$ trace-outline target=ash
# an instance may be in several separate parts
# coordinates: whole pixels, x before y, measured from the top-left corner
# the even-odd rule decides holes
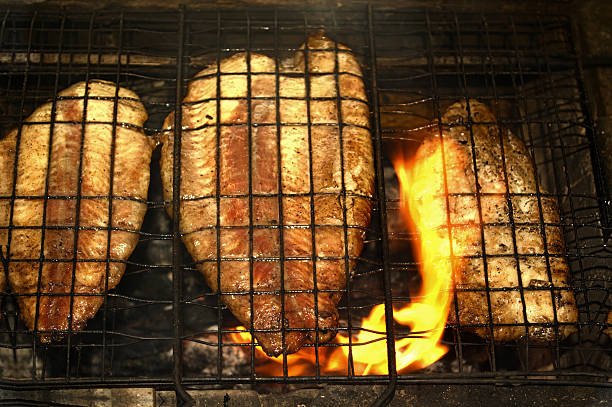
[[[0,377],[4,378],[19,379],[30,379],[42,377],[42,361],[38,356],[36,359],[36,366],[34,369],[32,349],[30,348],[13,349],[9,348],[0,348]]]
[[[194,338],[198,341],[187,341],[183,342],[183,352],[184,372],[185,376],[193,376],[210,377],[218,374],[218,362],[219,354],[218,337],[216,333],[210,333]],[[223,337],[221,356],[221,375],[226,377],[229,376],[248,376],[250,373],[250,347],[244,346],[232,346],[228,345],[233,342],[228,338]],[[206,331],[213,332],[218,330],[218,325],[208,326]]]

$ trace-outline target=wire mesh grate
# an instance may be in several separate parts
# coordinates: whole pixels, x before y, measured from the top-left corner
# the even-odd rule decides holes
[[[371,225],[365,229],[365,247],[357,258],[353,278],[347,279],[338,308],[340,323],[338,330],[349,338],[347,344],[314,342],[303,347],[315,357],[310,371],[290,374],[291,358],[282,358],[276,374],[269,376],[260,371],[262,361],[252,340],[239,344],[233,339],[240,325],[215,292],[209,289],[181,241],[178,217],[166,215],[160,175],[160,149],[153,152],[147,210],[137,245],[119,285],[103,295],[105,304],[81,331],[58,342],[40,343],[21,321],[15,293],[7,292],[3,301],[0,337],[2,374],[0,385],[7,388],[42,388],[125,385],[166,387],[231,385],[243,383],[386,383],[391,389],[396,381],[414,383],[548,383],[562,381],[568,384],[608,385],[611,378],[610,338],[603,331],[611,328],[606,319],[612,307],[612,252],[604,243],[604,228],[608,226],[607,192],[601,174],[568,18],[553,16],[455,13],[423,10],[369,9],[306,10],[259,10],[148,12],[141,11],[76,13],[5,11],[0,26],[2,89],[0,96],[2,138],[22,122],[38,106],[50,100],[56,105],[61,99],[56,93],[76,82],[103,78],[138,93],[150,116],[142,128],[148,137],[159,138],[165,116],[175,110],[180,123],[180,106],[194,75],[206,66],[220,66],[220,61],[237,53],[261,53],[281,62],[295,53],[312,32],[323,30],[332,39],[350,47],[360,64],[371,110],[376,186]],[[561,256],[543,249],[547,266],[559,256],[567,259],[578,310],[577,332],[561,340],[558,322],[548,323],[557,334],[546,344],[524,339],[501,343],[465,332],[461,323],[449,321],[442,341],[450,350],[440,361],[420,371],[396,373],[395,360],[388,361],[387,374],[361,376],[354,366],[355,335],[363,330],[361,322],[375,305],[383,304],[387,328],[375,338],[393,356],[394,342],[415,334],[392,320],[392,307],[406,303],[420,282],[411,249],[418,241],[400,222],[398,183],[389,160],[398,143],[415,150],[427,133],[445,131],[442,114],[454,102],[476,99],[495,110],[497,124],[522,139],[535,165],[538,186],[537,203],[555,198],[559,205],[559,221],[507,222],[513,230],[529,225],[543,230],[554,226],[561,231],[566,248]],[[339,347],[348,348],[347,367],[335,375],[322,368],[329,353]],[[245,198],[252,204],[259,196],[251,189],[241,196],[216,193],[215,200]],[[277,79],[274,102],[278,119],[281,96]],[[345,209],[343,226],[345,253],[349,252]],[[260,75],[247,65],[247,82]],[[342,97],[331,97],[341,115]],[[508,258],[518,258],[516,239]],[[497,289],[482,288],[489,299]],[[84,198],[78,194],[67,198],[79,203]],[[280,135],[281,121],[270,123]],[[279,62],[270,74],[279,78]],[[212,74],[219,85],[225,74]],[[305,71],[306,84],[316,75]],[[320,100],[306,91],[305,100]],[[0,197],[14,203],[15,194]],[[116,111],[110,127],[118,127]],[[250,221],[249,234],[259,228]],[[183,130],[173,128],[177,141]],[[493,326],[485,321],[482,325],[492,332]],[[114,95],[115,111],[121,97]],[[179,180],[180,164],[173,173]],[[174,202],[181,196],[175,188]],[[283,253],[275,260],[286,261]],[[313,205],[311,223],[315,226]]]

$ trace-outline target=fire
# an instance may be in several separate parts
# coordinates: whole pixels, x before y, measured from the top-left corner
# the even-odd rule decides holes
[[[416,250],[417,258],[421,265],[422,286],[414,301],[399,310],[394,310],[394,320],[410,327],[412,333],[420,333],[420,339],[409,337],[396,342],[397,371],[407,368],[419,369],[429,366],[446,354],[448,348],[440,343],[451,303],[451,292],[454,273],[451,254],[459,255],[457,246],[452,254],[448,223],[448,214],[445,195],[445,161],[451,157],[443,157],[442,146],[438,143],[433,153],[420,160],[416,160],[410,164],[405,158],[399,157],[394,160],[394,165],[400,184],[400,209],[403,215],[408,217],[408,222],[412,231],[420,235],[421,245]],[[446,154],[451,150],[452,146],[447,140]]]
[[[413,233],[419,233],[421,244],[415,252],[421,265],[422,286],[417,294],[413,293],[411,302],[393,310],[393,318],[397,323],[410,328],[410,333],[401,339],[395,341],[396,363],[398,372],[421,369],[434,363],[447,353],[448,347],[440,343],[450,306],[453,279],[455,275],[451,258],[451,237],[449,233],[445,192],[444,170],[442,148],[438,145],[431,154],[426,154],[424,159],[411,162],[403,156],[395,157],[394,167],[400,183],[400,211]],[[350,348],[355,375],[387,374],[387,354],[385,336],[385,310],[382,304],[374,307],[367,318],[363,319],[359,333],[351,339],[349,348],[349,336],[340,332],[333,341],[339,346],[327,347],[319,346],[319,360],[320,374],[333,375],[344,375],[348,373]],[[298,353],[287,356],[288,376],[304,376],[315,375],[316,358],[314,347],[304,347]],[[283,376],[283,356],[270,358],[257,346],[255,353],[257,374],[269,376]],[[247,332],[230,333],[231,340],[237,343],[251,343],[251,335]],[[458,236],[453,236],[452,254],[460,257],[467,242],[457,242]],[[445,158],[447,162],[454,146],[450,142],[445,140]],[[245,330],[242,326],[236,330]]]

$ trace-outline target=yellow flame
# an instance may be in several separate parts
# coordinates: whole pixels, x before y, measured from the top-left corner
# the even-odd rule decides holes
[[[396,363],[398,372],[425,368],[434,363],[447,353],[448,347],[440,343],[444,330],[451,302],[451,294],[454,272],[451,256],[451,245],[444,184],[444,172],[442,150],[439,146],[432,154],[425,154],[425,158],[411,162],[400,155],[394,161],[394,167],[400,183],[400,212],[406,219],[412,232],[420,236],[421,245],[415,250],[419,261],[422,284],[419,292],[412,296],[413,301],[392,311],[395,322],[410,328],[410,336],[395,341]],[[320,374],[347,374],[350,348],[355,375],[388,374],[385,334],[386,329],[384,305],[374,306],[368,317],[363,319],[359,333],[350,342],[346,334],[339,333],[334,340],[336,344],[345,346],[319,348],[319,358]],[[315,353],[313,347],[308,347],[295,354],[287,356],[288,375],[294,376],[315,374]],[[258,346],[256,350],[256,367],[258,375],[283,376],[283,357],[269,358]],[[463,250],[469,242],[457,242],[458,235],[453,237],[453,256],[461,256]],[[239,343],[251,343],[250,333],[231,333],[231,339]],[[454,149],[453,145],[448,141],[445,150],[447,155]],[[460,237],[469,240],[469,235]]]

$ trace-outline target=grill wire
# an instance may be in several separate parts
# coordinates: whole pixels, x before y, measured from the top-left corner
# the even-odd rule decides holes
[[[395,325],[390,315],[393,305],[407,300],[409,288],[416,284],[417,263],[407,254],[417,238],[397,228],[399,202],[397,184],[386,153],[399,141],[416,147],[424,128],[435,126],[447,105],[473,97],[503,112],[497,119],[524,140],[534,161],[540,184],[557,197],[574,293],[579,311],[578,331],[566,340],[537,345],[527,340],[498,344],[464,333],[459,325],[448,324],[443,341],[451,350],[441,361],[421,371],[398,374],[392,357],[388,375],[355,376],[351,359],[345,375],[331,376],[321,373],[319,356],[312,376],[289,377],[285,361],[281,377],[258,376],[254,344],[235,344],[226,337],[239,324],[216,295],[207,288],[180,239],[178,224],[165,214],[159,171],[159,151],[154,152],[147,212],[138,243],[119,286],[105,295],[104,306],[79,334],[51,344],[40,344],[19,319],[15,296],[9,293],[4,297],[0,325],[0,388],[29,389],[100,386],[152,386],[175,389],[186,399],[185,387],[270,383],[304,383],[387,384],[381,402],[392,396],[395,383],[509,383],[609,386],[612,381],[612,340],[605,334],[607,313],[612,309],[612,250],[603,243],[609,223],[608,196],[601,170],[569,20],[559,16],[477,14],[419,10],[368,9],[198,11],[150,12],[135,11],[80,13],[5,11],[0,29],[2,137],[41,104],[75,82],[97,78],[113,81],[139,94],[149,113],[144,132],[150,136],[158,135],[164,117],[179,106],[190,78],[199,70],[237,52],[261,53],[281,59],[291,55],[311,32],[323,29],[333,39],[352,48],[362,67],[371,108],[377,188],[376,202],[364,249],[339,306],[341,332],[355,334],[360,331],[360,321],[375,304],[385,304],[388,328],[379,335],[392,356],[394,340],[407,336],[407,328]],[[322,349],[339,344],[311,344],[318,356]]]

